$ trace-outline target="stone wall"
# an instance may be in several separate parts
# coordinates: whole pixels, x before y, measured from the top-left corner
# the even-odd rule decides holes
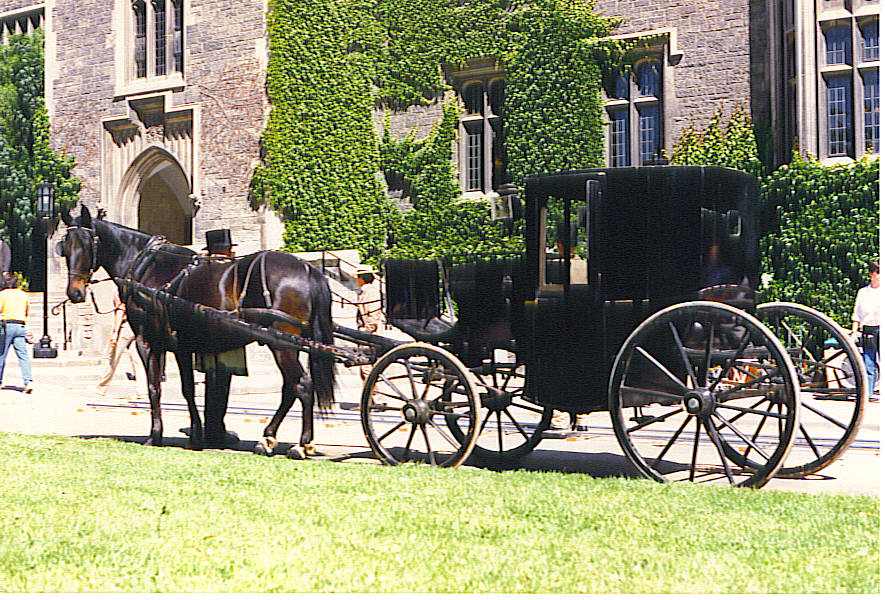
[[[665,145],[670,151],[684,128],[693,122],[697,128],[706,126],[717,109],[721,109],[728,115],[741,104],[750,110],[754,71],[751,59],[751,0],[671,0],[664,2],[653,0],[598,0],[595,7],[602,15],[619,17],[622,21],[613,33],[617,35],[669,28],[674,28],[679,52],[684,54],[674,68],[672,105],[665,110],[673,118],[665,128]]]
[[[248,206],[248,182],[259,155],[259,139],[269,108],[264,88],[266,59],[265,24],[265,0],[214,1],[190,0],[185,19],[185,87],[172,90],[167,110],[186,105],[197,105],[194,155],[199,172],[192,174],[202,206],[195,219],[194,245],[202,240],[205,229],[229,227],[243,252],[260,249],[262,216]],[[52,32],[55,48],[55,64],[46,70],[55,74],[51,92],[52,144],[77,161],[76,175],[84,182],[80,198],[89,206],[108,205],[110,198],[102,186],[102,120],[130,114],[129,97],[115,97],[115,70],[121,69],[117,46],[126,43],[121,18],[129,2],[113,3],[101,0],[57,0],[53,11]]]
[[[196,164],[196,172],[187,174],[202,205],[194,220],[193,247],[202,249],[205,230],[230,227],[239,255],[279,245],[282,230],[264,225],[276,217],[271,211],[253,210],[248,201],[248,187],[253,167],[259,159],[259,140],[270,108],[265,91],[266,52],[266,0],[186,0],[184,87],[145,89],[144,94],[168,94],[165,103],[167,117],[180,106],[193,113],[193,154],[184,166]],[[115,192],[107,181],[118,181],[129,165],[122,160],[109,161],[106,122],[112,119],[138,121],[130,99],[139,94],[120,95],[121,45],[127,43],[123,19],[128,16],[130,0],[51,0],[47,4],[47,106],[50,115],[53,147],[76,161],[75,175],[82,180],[81,200],[89,207],[113,206]],[[90,324],[99,319],[86,304],[69,308],[67,327],[72,333],[72,347],[79,352],[95,353],[104,346],[104,336]],[[63,300],[66,275],[63,261],[55,256],[50,261],[50,303]],[[58,328],[61,318],[52,316],[49,327]],[[108,166],[111,162],[118,171],[109,178]],[[143,129],[135,135],[148,133]]]

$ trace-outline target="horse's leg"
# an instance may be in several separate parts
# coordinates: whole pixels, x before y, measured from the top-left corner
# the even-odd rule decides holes
[[[234,433],[226,430],[224,420],[228,404],[231,377],[231,373],[220,364],[216,364],[214,369],[207,369],[205,383],[205,427],[206,446],[210,448],[237,448],[239,444],[239,437]]]
[[[273,350],[275,360],[283,376],[283,382],[280,405],[263,432],[263,437],[254,448],[255,453],[267,456],[272,454],[278,442],[276,437],[280,425],[294,403],[297,394],[296,385],[303,375],[303,371],[297,357],[297,352],[282,350]]]
[[[313,428],[314,416],[313,410],[314,406],[314,394],[312,382],[308,374],[304,372],[299,383],[296,387],[296,394],[300,401],[302,406],[302,434],[300,440],[300,447],[292,446],[288,454],[290,458],[304,459],[308,456],[317,454],[312,442],[314,434]]]
[[[204,448],[204,440],[202,424],[195,400],[195,389],[193,367],[193,356],[191,352],[181,351],[177,351],[175,355],[180,375],[182,393],[186,399],[190,418],[190,423],[189,444],[191,449],[200,450]]]
[[[150,347],[146,366],[148,389],[151,411],[151,426],[150,435],[146,445],[163,446],[163,428],[161,415],[160,398],[161,394],[160,373],[160,362],[159,358],[162,351]]]

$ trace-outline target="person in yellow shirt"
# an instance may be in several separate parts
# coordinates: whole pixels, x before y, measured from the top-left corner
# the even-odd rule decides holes
[[[0,291],[0,351],[0,385],[1,387],[6,357],[10,346],[14,347],[21,371],[24,386],[23,391],[29,395],[32,391],[32,382],[30,356],[27,350],[25,323],[28,315],[28,296],[20,287],[20,279],[15,273],[6,277],[5,285],[6,289]]]

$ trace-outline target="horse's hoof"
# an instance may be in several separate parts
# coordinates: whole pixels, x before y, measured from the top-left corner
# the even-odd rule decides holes
[[[313,444],[306,444],[303,448],[304,453],[308,456],[320,456],[321,454],[316,448]]]
[[[273,454],[272,450],[269,450],[262,442],[258,442],[253,449],[254,454],[267,457]]]
[[[264,456],[272,456],[274,452],[277,442],[274,438],[266,437],[259,441],[253,449],[253,453]]]
[[[298,446],[292,445],[286,454],[288,458],[295,460],[303,460],[307,458],[307,454],[304,449]]]

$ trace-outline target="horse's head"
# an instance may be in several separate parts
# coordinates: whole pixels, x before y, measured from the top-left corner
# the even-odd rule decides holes
[[[83,302],[86,298],[86,290],[94,271],[98,268],[97,259],[99,241],[94,229],[91,215],[88,209],[84,204],[79,217],[73,220],[66,211],[62,211],[61,217],[67,228],[64,238],[58,242],[56,249],[59,254],[65,257],[68,273],[67,297],[74,303]]]

